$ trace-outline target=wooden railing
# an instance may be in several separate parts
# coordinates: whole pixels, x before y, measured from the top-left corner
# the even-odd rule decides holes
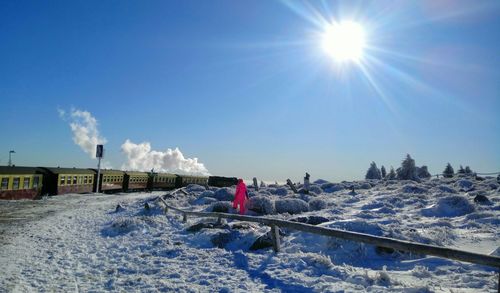
[[[365,243],[387,248],[419,254],[431,255],[456,260],[494,267],[500,269],[500,257],[481,254],[455,249],[436,246],[372,235],[324,227],[301,223],[263,217],[249,216],[216,212],[207,212],[187,211],[169,205],[162,197],[157,197],[165,205],[165,214],[169,209],[183,214],[183,222],[187,222],[188,216],[206,217],[217,218],[219,224],[223,218],[263,224],[271,227],[271,233],[274,252],[280,252],[280,246],[279,227],[287,228],[320,235],[339,238],[347,240]],[[500,293],[500,273],[499,275],[499,293]]]

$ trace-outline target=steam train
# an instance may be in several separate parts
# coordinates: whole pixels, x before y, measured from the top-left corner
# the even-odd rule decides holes
[[[97,184],[99,184],[99,191],[105,193],[154,190],[166,190],[183,187],[192,184],[207,185],[220,187],[231,186],[237,184],[237,179],[233,177],[207,176],[196,176],[167,173],[143,172],[112,170],[105,169],[100,171],[99,180],[97,180],[98,173],[96,169],[92,169],[49,167],[32,167],[0,166],[0,199],[12,200],[17,199],[37,199],[44,195],[58,195],[70,193],[91,193],[97,191]]]

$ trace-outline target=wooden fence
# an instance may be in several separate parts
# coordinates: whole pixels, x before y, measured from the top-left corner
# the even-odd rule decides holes
[[[365,243],[387,248],[419,254],[431,255],[456,260],[499,268],[499,281],[498,292],[500,293],[500,257],[481,254],[454,249],[436,246],[372,235],[324,227],[301,223],[263,217],[249,216],[216,212],[200,212],[183,210],[169,205],[162,197],[157,197],[165,205],[165,214],[169,209],[183,214],[183,222],[187,222],[188,216],[205,217],[217,218],[219,224],[223,218],[258,223],[265,225],[270,226],[274,252],[280,252],[280,246],[279,227],[287,228],[320,235],[339,238],[347,240]]]

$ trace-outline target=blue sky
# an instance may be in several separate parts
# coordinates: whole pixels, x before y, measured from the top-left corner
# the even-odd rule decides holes
[[[58,108],[69,112],[72,108],[90,112],[97,119],[99,133],[106,138],[106,160],[117,169],[126,161],[120,147],[128,139],[135,143],[149,142],[153,150],[161,151],[178,147],[186,158],[197,158],[213,174],[282,181],[287,178],[300,179],[306,170],[315,178],[335,180],[361,179],[372,161],[381,165],[398,167],[406,153],[410,153],[419,165],[427,165],[433,174],[441,172],[448,161],[457,169],[460,163],[480,172],[500,171],[500,155],[500,1],[336,1],[265,1],[3,1],[0,7],[0,123],[3,136],[0,142],[0,164],[7,164],[9,149],[15,149],[14,164],[89,167],[96,164],[73,140],[68,121],[58,116]],[[368,40],[362,65],[334,63],[323,51],[320,43],[325,21],[353,20],[363,24]]]

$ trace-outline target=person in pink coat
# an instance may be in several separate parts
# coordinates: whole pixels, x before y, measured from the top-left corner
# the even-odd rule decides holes
[[[237,183],[235,195],[233,203],[233,208],[235,209],[239,206],[239,213],[243,215],[244,213],[245,215],[245,203],[248,198],[247,195],[247,188],[245,184],[242,179],[238,179],[238,183]]]

